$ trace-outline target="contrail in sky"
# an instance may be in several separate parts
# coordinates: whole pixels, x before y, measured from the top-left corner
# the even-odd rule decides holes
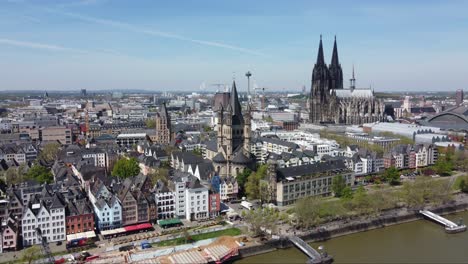
[[[91,51],[82,50],[78,49],[70,48],[58,45],[42,43],[24,41],[11,39],[4,38],[0,38],[0,44],[8,45],[12,46],[23,47],[29,48],[40,49],[55,51],[68,51],[80,53],[91,53]]]
[[[70,17],[84,21],[99,24],[106,25],[138,33],[171,39],[195,43],[201,45],[221,48],[233,50],[249,54],[265,57],[269,57],[269,55],[253,50],[219,42],[195,39],[167,32],[159,31],[137,26],[131,24],[113,20],[97,18],[69,12],[53,9],[46,8],[47,11]]]

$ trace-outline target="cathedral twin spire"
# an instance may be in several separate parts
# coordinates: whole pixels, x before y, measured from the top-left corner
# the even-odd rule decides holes
[[[316,64],[319,65],[325,65],[324,52],[323,53],[322,35],[320,35],[319,49],[318,50],[317,60]],[[336,40],[336,36],[335,36],[331,64],[330,66],[338,66],[340,65],[339,61],[337,44]]]
[[[322,36],[320,34],[320,39],[316,64],[314,68],[314,73],[312,78],[313,84],[315,80],[323,83],[328,82],[329,89],[343,89],[343,78],[342,69],[339,60],[336,36],[335,37],[331,63],[328,67],[325,62],[323,48],[322,40]],[[323,71],[328,71],[328,74],[324,74]],[[322,74],[316,74],[320,72]]]

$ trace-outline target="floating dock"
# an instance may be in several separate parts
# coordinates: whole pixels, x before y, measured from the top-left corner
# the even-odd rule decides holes
[[[319,264],[332,263],[334,259],[330,256],[326,254],[321,254],[300,238],[296,236],[290,236],[289,239],[293,244],[294,245],[306,255],[307,255],[309,259],[306,264]]]
[[[445,229],[447,233],[457,233],[466,231],[466,225],[462,224],[459,225],[445,218],[427,210],[420,210],[419,213],[420,213],[426,217],[445,226]]]

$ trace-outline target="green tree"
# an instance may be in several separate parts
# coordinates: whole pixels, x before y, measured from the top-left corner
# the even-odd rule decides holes
[[[346,186],[342,191],[341,199],[342,197],[342,199],[346,199],[348,200],[353,198],[353,192],[351,188],[352,187]]]
[[[338,175],[334,177],[332,181],[332,189],[334,193],[335,197],[342,197],[343,193],[343,191],[346,187],[346,182],[345,178],[341,175]]]
[[[451,190],[451,186],[448,186],[446,181],[440,180],[434,180],[430,178],[420,176],[415,178],[417,179],[413,182],[406,182],[403,186],[402,195],[402,199],[408,206],[413,207],[421,207],[427,204],[440,204],[448,202],[452,199]]]
[[[383,175],[386,181],[391,185],[399,185],[400,183],[400,174],[398,170],[398,169],[393,166],[385,170],[384,175]]]
[[[168,168],[162,167],[157,167],[159,168],[155,168],[154,171],[149,174],[148,177],[153,185],[156,184],[157,181],[160,180],[166,183],[168,182],[169,170]]]
[[[245,190],[248,197],[252,199],[257,199],[261,198],[260,195],[260,180],[264,179],[267,173],[267,166],[268,165],[264,164],[259,166],[256,172],[252,172],[248,177],[247,181],[245,185]]]
[[[462,179],[459,184],[459,188],[461,191],[466,193],[467,191],[468,193],[468,185],[465,180],[466,179]]]
[[[191,152],[197,156],[202,157],[202,150],[200,148],[196,148]]]
[[[269,190],[269,186],[267,182],[263,180],[260,180],[259,185],[259,196],[262,206],[265,202],[268,203],[269,203],[271,198]]]
[[[270,116],[268,116],[264,118],[265,121],[271,123],[273,122],[273,118]]]
[[[31,264],[33,261],[42,257],[43,257],[42,251],[38,245],[34,245],[22,251],[21,261],[25,263]]]
[[[263,234],[262,228],[276,232],[277,230],[277,222],[279,219],[279,215],[273,209],[267,208],[262,208],[255,210],[250,210],[246,212],[244,210],[243,216],[245,221],[248,225],[253,237]]]
[[[112,171],[112,175],[115,176],[122,178],[126,178],[135,176],[139,174],[140,172],[140,168],[137,160],[134,158],[126,159],[128,158],[120,158],[115,164]]]
[[[147,128],[151,128],[151,129],[156,127],[156,121],[153,119],[146,119],[145,122],[145,124]]]
[[[321,219],[320,214],[320,209],[321,201],[316,197],[309,197],[300,199],[296,202],[295,209],[295,213],[298,221],[298,225],[304,228],[309,228],[318,224],[319,224]]]
[[[5,181],[8,185],[11,184],[15,184],[19,183],[23,181],[24,177],[27,172],[29,168],[27,164],[25,163],[23,164],[22,164],[18,167],[11,167],[6,170],[3,174],[4,179],[5,177]]]
[[[442,176],[450,175],[451,172],[453,168],[453,164],[452,161],[448,160],[440,159],[435,163],[434,168],[437,173]]]
[[[38,159],[41,159],[45,161],[50,162],[55,161],[57,158],[58,153],[60,149],[60,144],[57,142],[50,142],[52,143],[47,143],[39,154]]]
[[[51,171],[47,168],[36,164],[31,167],[25,175],[25,179],[28,179],[35,180],[41,183],[51,183],[53,180],[53,175]]]
[[[365,190],[363,186],[359,186],[357,190],[355,192],[353,196],[352,200],[350,200],[350,207],[358,213],[362,214],[370,211],[371,201],[370,197],[366,190]]]
[[[245,187],[247,180],[249,176],[252,172],[249,168],[246,168],[236,176],[236,178],[239,188],[239,193],[242,197],[245,193]]]

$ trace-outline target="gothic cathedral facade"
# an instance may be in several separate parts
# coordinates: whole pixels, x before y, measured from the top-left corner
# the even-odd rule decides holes
[[[331,64],[327,66],[325,62],[321,36],[320,40],[316,64],[313,67],[311,91],[309,99],[309,122],[317,124],[359,124],[380,121],[384,121],[386,117],[384,113],[385,107],[383,101],[376,98],[371,88],[355,88],[354,68],[349,88],[343,88],[343,72],[339,61],[337,44],[335,39],[332,56]]]

